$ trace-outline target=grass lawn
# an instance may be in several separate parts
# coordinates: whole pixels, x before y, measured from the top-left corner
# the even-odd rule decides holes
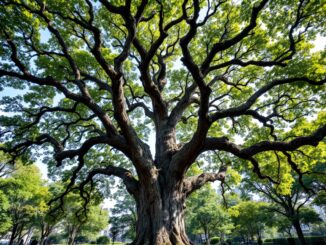
[[[105,245],[103,244],[90,244],[84,243],[86,244],[80,243],[77,244],[80,245]],[[119,242],[115,242],[114,245],[124,245],[127,243]],[[67,245],[65,244],[52,244],[55,245]],[[113,243],[108,243],[110,244],[104,244],[107,245],[113,245]]]

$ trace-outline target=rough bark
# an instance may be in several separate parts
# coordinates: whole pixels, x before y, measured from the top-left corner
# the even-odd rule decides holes
[[[166,183],[160,175],[157,181],[143,188],[140,188],[138,195],[136,197],[137,212],[138,218],[136,226],[136,238],[132,244],[135,245],[148,244],[146,245],[155,244],[162,244],[166,245],[173,244],[187,245],[191,243],[188,238],[185,231],[184,214],[184,206],[186,194],[182,190],[183,186],[181,181],[175,181],[171,180],[170,183]],[[165,189],[161,186],[165,182]]]

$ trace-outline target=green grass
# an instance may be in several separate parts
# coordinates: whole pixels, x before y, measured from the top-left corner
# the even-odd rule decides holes
[[[97,244],[83,243],[79,243],[76,245],[100,245],[102,244]],[[114,245],[124,245],[127,243],[119,242],[115,242]],[[52,244],[55,245],[67,245],[65,244]],[[107,245],[111,245],[114,243],[108,243],[110,244],[105,244]]]

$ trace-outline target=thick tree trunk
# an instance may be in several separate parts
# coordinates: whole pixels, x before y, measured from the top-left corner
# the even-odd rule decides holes
[[[298,220],[293,220],[292,223],[295,229],[299,240],[301,245],[306,245],[306,242],[302,231],[301,226]]]
[[[137,210],[137,214],[138,218],[136,228],[136,238],[132,244],[135,245],[187,245],[191,244],[186,234],[184,219],[184,209],[185,195],[182,191],[182,185],[177,183],[171,178],[169,184],[161,180],[160,185],[157,180],[150,183],[145,183],[140,189],[136,198]],[[165,188],[160,188],[163,184]]]

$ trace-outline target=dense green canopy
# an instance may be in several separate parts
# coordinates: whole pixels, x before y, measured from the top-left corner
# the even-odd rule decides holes
[[[326,69],[325,50],[314,50],[314,45],[325,33],[326,21],[325,17],[326,5],[319,0],[271,1],[185,0],[181,1],[121,0],[86,0],[58,1],[0,0],[0,88],[10,95],[1,98],[0,135],[2,145],[0,149],[8,154],[13,163],[20,156],[24,162],[32,161],[41,156],[49,167],[50,177],[62,179],[67,185],[61,195],[52,202],[63,200],[63,196],[78,189],[86,205],[96,187],[105,195],[111,180],[104,179],[102,175],[119,177],[137,203],[138,218],[149,220],[138,221],[136,244],[153,244],[190,243],[184,231],[183,204],[188,195],[210,181],[221,180],[223,188],[226,181],[236,182],[240,180],[235,171],[252,170],[258,178],[270,181],[283,193],[289,192],[294,179],[292,172],[300,178],[314,168],[318,161],[306,161],[316,151],[320,157],[326,155],[323,140],[326,133],[324,105],[325,101],[324,89]],[[199,174],[191,175],[187,172],[196,161],[202,170]]]

